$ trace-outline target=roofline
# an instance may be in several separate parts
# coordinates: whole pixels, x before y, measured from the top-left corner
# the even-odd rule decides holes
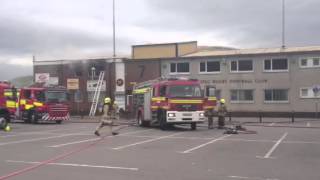
[[[186,41],[182,42],[178,42],[166,43],[161,43],[157,44],[157,43],[152,44],[154,43],[148,44],[136,45],[132,45],[132,47],[138,47],[153,46],[158,46],[169,45],[184,44],[194,43],[198,43],[198,41]]]
[[[37,61],[33,61],[33,65],[35,66],[36,65],[53,65],[64,64],[68,64],[75,63],[83,61],[88,61],[101,60],[106,61],[113,62],[113,61],[115,58],[89,58],[85,59],[86,58],[82,59],[71,59],[65,60],[67,59],[63,60],[64,59],[58,60],[51,60]],[[117,59],[125,60],[129,58],[123,58],[119,57],[121,58],[116,58]]]
[[[194,58],[213,57],[227,57],[244,56],[248,56],[267,55],[273,55],[286,54],[290,54],[309,53],[320,52],[320,48],[320,46],[296,46],[296,47],[276,48],[262,48],[242,49],[229,50],[209,51],[200,51],[182,56],[177,58]],[[252,50],[269,50],[267,49],[271,50],[275,49],[279,49],[279,51],[277,52],[247,52],[249,53],[243,52],[241,54],[241,51]],[[303,48],[307,48],[310,47],[318,47],[319,49],[309,50],[292,50],[286,51],[286,49]],[[214,52],[221,52],[221,54],[203,55],[196,55],[203,52],[209,52],[207,53]],[[223,54],[224,51],[227,54]],[[230,53],[230,52],[235,52],[231,54]]]

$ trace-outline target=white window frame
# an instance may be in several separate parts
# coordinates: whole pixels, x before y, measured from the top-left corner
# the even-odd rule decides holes
[[[276,103],[280,104],[282,103],[284,104],[288,104],[289,102],[289,89],[273,88],[275,89],[264,89],[264,103],[269,104],[274,104],[272,103],[278,104]],[[288,100],[266,100],[265,97],[265,91],[267,90],[273,90],[271,91],[276,90],[287,90],[288,92],[287,91],[288,95],[287,93],[288,97]]]
[[[230,66],[230,73],[253,73],[254,71],[254,61],[251,59],[240,59],[238,60],[231,60],[229,64]],[[239,61],[245,61],[248,60],[252,62],[252,70],[248,71],[239,71]],[[232,70],[232,62],[233,62],[236,61],[237,63],[237,69],[236,71]]]
[[[199,74],[217,74],[221,73],[221,61],[219,60],[209,60],[205,61],[200,61],[199,63]],[[219,71],[209,72],[207,70],[207,63],[209,62],[219,62],[220,69],[219,67],[220,70]],[[201,65],[200,65],[201,63],[205,63],[205,71],[201,71]]]
[[[189,75],[190,73],[190,68],[191,70],[190,66],[190,62],[186,61],[182,61],[184,62],[170,62],[169,65],[169,74],[172,75],[179,75],[177,74],[185,75]],[[189,65],[189,72],[176,72],[171,72],[171,65],[172,63],[176,64],[176,71],[177,71],[177,64],[180,63],[188,63]]]
[[[319,97],[314,96],[314,94],[312,89],[314,88],[312,87],[301,87],[299,90],[299,95],[301,99],[320,99],[320,95],[317,96]],[[308,89],[308,96],[302,96],[302,89]],[[309,95],[311,91],[312,96],[309,96]]]
[[[231,89],[229,90],[230,96],[230,100],[231,104],[254,104],[255,102],[255,95],[254,97],[255,93],[255,90],[253,89]],[[231,95],[231,91],[234,90],[235,90],[239,92],[241,90],[251,90],[253,94],[253,96],[252,94],[253,100],[235,100],[237,101],[232,100]],[[236,94],[239,95],[239,93]]]
[[[289,72],[289,59],[287,58],[271,58],[269,59],[264,59],[263,64],[263,72]],[[287,61],[287,69],[279,70],[273,70],[273,60],[277,60],[278,59],[286,59]],[[271,69],[270,70],[266,70],[265,68],[265,64],[266,60],[270,60],[271,65]]]
[[[313,61],[315,58],[319,58],[320,60],[320,56],[318,57],[308,57],[300,58],[299,61],[299,67],[303,69],[312,68],[320,68],[320,64],[315,66],[314,64],[313,66]],[[302,60],[305,59],[307,60],[307,66],[302,66]]]

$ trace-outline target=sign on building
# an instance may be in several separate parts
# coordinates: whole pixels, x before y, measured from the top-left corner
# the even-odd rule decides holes
[[[51,85],[59,85],[59,78],[57,77],[49,77],[49,81],[48,84]]]
[[[79,79],[71,78],[73,79],[67,79],[67,89],[72,90],[78,90],[79,88]]]
[[[98,80],[88,80],[87,83],[87,91],[95,91],[98,83]],[[103,81],[101,89],[101,91],[106,91],[106,81]]]
[[[50,78],[50,74],[48,73],[36,73],[35,76],[35,82],[38,83],[48,83]]]

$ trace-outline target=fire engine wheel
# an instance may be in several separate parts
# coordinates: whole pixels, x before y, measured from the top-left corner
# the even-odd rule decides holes
[[[38,122],[38,117],[36,113],[37,112],[30,112],[29,121],[30,122],[33,124],[37,124]]]
[[[137,117],[137,122],[138,126],[142,127],[146,127],[149,126],[149,122],[142,120],[142,116],[140,112]]]
[[[8,122],[7,121],[4,117],[0,117],[0,129],[3,129],[7,126]]]
[[[192,130],[196,130],[196,126],[197,128],[196,123],[191,123],[191,128]]]

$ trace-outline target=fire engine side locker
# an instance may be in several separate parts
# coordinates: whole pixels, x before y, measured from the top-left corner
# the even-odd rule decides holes
[[[151,116],[152,116],[151,110],[150,106],[151,108],[151,95],[152,97],[151,92],[153,91],[146,91],[148,92],[144,93],[144,119],[145,121],[149,121],[150,122],[152,118]]]

